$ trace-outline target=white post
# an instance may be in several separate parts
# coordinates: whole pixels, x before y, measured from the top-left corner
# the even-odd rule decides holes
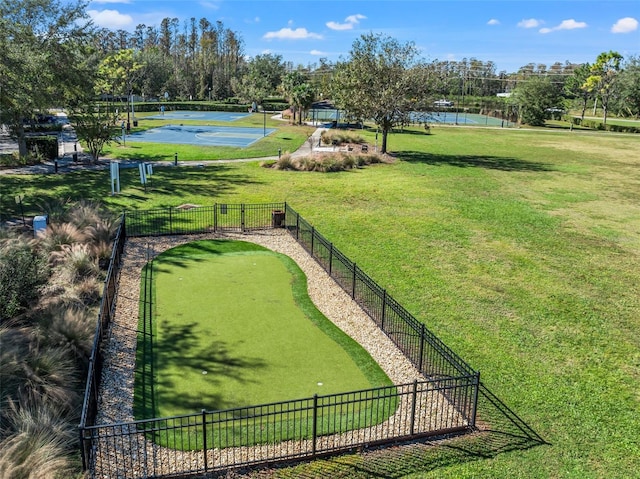
[[[110,165],[111,191],[111,195],[114,196],[116,192],[120,194],[120,188],[119,167],[119,163],[111,160]]]
[[[142,185],[146,185],[147,181],[146,174],[146,168],[144,164],[143,163],[139,163],[139,167],[140,181]]]

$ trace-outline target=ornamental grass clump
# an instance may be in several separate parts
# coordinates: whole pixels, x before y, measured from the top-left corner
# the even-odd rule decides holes
[[[77,429],[89,359],[93,344],[104,273],[99,263],[110,258],[112,241],[118,224],[114,217],[98,204],[87,202],[73,203],[67,202],[47,205],[50,223],[45,232],[35,237],[0,229],[0,363],[0,465],[0,477],[25,478],[80,477],[77,443]]]
[[[354,132],[346,130],[326,130],[321,133],[321,142],[326,145],[337,144],[335,145],[352,144],[361,144],[365,143],[364,138],[360,135]]]
[[[281,170],[319,172],[335,172],[344,171],[355,168],[360,168],[372,164],[382,163],[388,161],[380,155],[376,154],[352,153],[341,151],[339,152],[324,154],[313,154],[294,158],[290,155],[283,155],[277,162],[263,162],[262,166],[266,168],[271,168]]]

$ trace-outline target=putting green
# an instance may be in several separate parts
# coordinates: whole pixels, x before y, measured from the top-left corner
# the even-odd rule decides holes
[[[158,256],[153,263],[153,328],[152,343],[145,351],[153,353],[144,358],[139,344],[138,361],[153,362],[152,400],[137,401],[137,418],[171,416],[196,412],[202,409],[214,410],[350,391],[392,384],[390,380],[362,347],[337,328],[316,309],[307,294],[305,275],[290,258],[251,243],[236,241],[198,241],[174,248]],[[137,395],[141,394],[140,388],[150,388],[150,381],[138,379]]]

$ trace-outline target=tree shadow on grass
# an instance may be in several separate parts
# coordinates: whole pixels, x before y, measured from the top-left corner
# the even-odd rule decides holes
[[[180,197],[200,196],[209,198],[212,203],[218,198],[227,195],[238,188],[254,185],[259,183],[247,175],[240,173],[233,165],[223,164],[214,164],[200,168],[195,165],[155,168],[150,181],[145,188],[140,182],[138,168],[120,169],[120,181],[122,192],[113,198],[116,203],[120,198],[134,204],[127,204],[127,209],[145,208],[146,202],[152,197],[159,197],[161,203],[166,198],[166,205],[177,206]],[[0,220],[20,216],[22,211],[14,199],[17,194],[24,194],[22,205],[26,216],[42,214],[41,204],[58,200],[102,200],[110,191],[110,171],[106,169],[96,171],[92,170],[80,171],[62,174],[36,175],[0,175]]]
[[[238,187],[244,187],[256,184],[256,181],[243,174],[233,172],[236,168],[227,164],[217,164],[200,167],[195,164],[179,167],[162,167],[154,169],[154,173],[146,187],[146,194],[166,196],[171,198],[196,195],[208,197],[212,199],[223,196]],[[139,184],[139,174],[137,170],[133,171],[127,171],[127,177],[131,179],[129,184],[136,184],[138,189],[144,190],[143,186]]]
[[[228,409],[236,406],[217,391],[224,377],[244,384],[248,381],[244,372],[266,367],[266,363],[259,358],[237,356],[226,342],[213,339],[203,339],[196,334],[197,322],[188,324],[163,326],[163,333],[161,339],[152,328],[139,335],[138,350],[138,359],[136,363],[136,377],[135,414],[137,419],[160,417],[155,387],[160,387],[164,393],[161,399],[163,407],[170,410],[181,410],[197,412],[203,409],[211,410]],[[205,391],[190,389],[176,383],[177,375],[188,374],[201,374],[205,370],[209,388]],[[172,371],[172,377],[167,374],[167,370]]]
[[[546,163],[531,161],[510,157],[506,157],[470,155],[450,155],[436,154],[414,151],[407,151],[397,154],[401,160],[411,163],[422,163],[437,166],[449,165],[464,168],[474,167],[507,171],[539,171],[541,172],[554,171],[553,166]]]
[[[250,478],[290,478],[319,479],[329,477],[397,479],[414,474],[431,472],[467,463],[493,458],[501,454],[513,451],[523,451],[539,446],[549,444],[545,441],[494,394],[481,384],[478,401],[478,430],[470,434],[445,438],[432,438],[370,449],[358,454],[346,454],[295,465],[287,464],[273,466],[269,469],[263,468],[245,469],[237,477]]]

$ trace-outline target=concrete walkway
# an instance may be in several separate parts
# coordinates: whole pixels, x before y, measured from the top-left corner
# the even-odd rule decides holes
[[[98,164],[93,164],[89,155],[83,151],[72,128],[66,123],[60,135],[60,148],[58,161],[49,161],[36,165],[12,168],[0,168],[0,175],[48,174],[92,170],[103,170],[109,168],[110,161],[115,161],[119,163],[121,168],[137,168],[140,162],[133,160],[99,160]],[[178,166],[191,166],[200,167],[206,165],[226,163],[254,162],[268,160],[278,160],[278,155],[269,157],[221,160],[188,161],[178,161]],[[320,144],[321,133],[327,128],[317,128],[309,139],[302,144],[299,149],[291,154],[296,157],[310,154],[315,147]],[[152,160],[144,162],[151,163],[154,167],[175,166],[174,161],[157,161]],[[0,138],[0,145],[6,145],[0,152],[6,152],[8,143],[7,138]],[[78,162],[73,161],[74,152],[77,154]],[[13,149],[17,150],[17,144]]]

